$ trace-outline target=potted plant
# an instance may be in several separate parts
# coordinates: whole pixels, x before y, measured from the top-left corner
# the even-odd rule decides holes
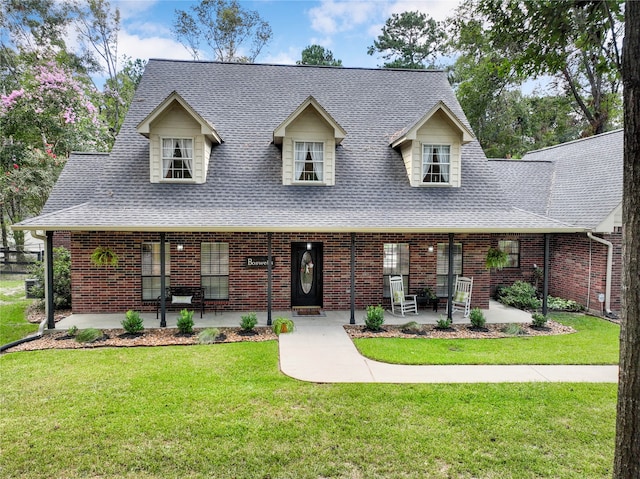
[[[96,266],[114,266],[114,267],[118,265],[118,256],[111,248],[107,247],[97,246],[91,255],[91,262]]]
[[[487,253],[485,264],[486,268],[490,269],[494,268],[500,270],[506,266],[507,266],[509,259],[507,253],[497,248],[490,247]]]
[[[280,335],[282,333],[288,333],[293,332],[294,328],[294,324],[292,320],[287,318],[281,317],[275,318],[272,328],[276,335]]]

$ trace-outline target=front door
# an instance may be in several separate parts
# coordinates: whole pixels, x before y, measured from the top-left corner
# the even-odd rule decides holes
[[[292,243],[291,263],[292,299],[292,307],[311,306],[315,306],[322,307],[322,243]]]

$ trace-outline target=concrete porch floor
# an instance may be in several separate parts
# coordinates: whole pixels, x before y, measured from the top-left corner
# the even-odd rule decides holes
[[[73,314],[56,323],[56,330],[65,330],[75,326],[80,329],[92,327],[104,329],[110,329],[121,328],[121,322],[125,316],[125,311],[121,313],[91,313]],[[527,323],[531,321],[531,314],[514,308],[505,306],[491,299],[489,308],[483,310],[487,323]],[[334,311],[323,311],[321,316],[298,315],[289,309],[285,311],[272,311],[272,320],[282,316],[292,319],[294,323],[305,322],[313,323],[322,322],[341,324],[349,324],[350,318],[350,310]],[[201,319],[196,311],[193,316],[195,328],[219,327],[237,327],[243,314],[248,312],[238,311],[213,312],[207,311]],[[410,321],[415,321],[421,324],[434,324],[442,317],[447,317],[444,308],[435,313],[430,309],[419,309],[419,315],[409,314],[404,317],[392,314],[390,310],[385,310],[385,324],[404,324]],[[145,328],[160,328],[160,319],[156,319],[155,312],[141,313]],[[166,313],[167,327],[175,329],[179,311],[171,310]],[[267,311],[256,311],[259,326],[267,326]],[[456,312],[453,316],[453,324],[469,324],[469,320],[462,317],[462,313]],[[362,325],[366,314],[365,310],[356,310],[355,315],[356,324]]]

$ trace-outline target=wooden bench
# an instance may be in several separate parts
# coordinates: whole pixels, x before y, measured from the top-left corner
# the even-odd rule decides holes
[[[200,309],[200,318],[202,318],[205,310],[204,289],[203,287],[197,287],[178,286],[166,288],[165,299],[165,309],[175,308],[182,309]],[[158,296],[156,304],[156,317],[158,320],[161,303],[161,296]]]

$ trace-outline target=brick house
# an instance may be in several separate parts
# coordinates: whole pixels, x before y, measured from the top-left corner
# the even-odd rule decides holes
[[[555,214],[532,188],[526,202],[508,185],[522,177],[515,162],[488,162],[443,72],[150,60],[111,154],[72,154],[41,215],[15,226],[47,235],[47,250],[51,252],[54,235],[67,235],[72,255],[73,312],[153,311],[163,285],[204,287],[207,306],[222,310],[269,311],[305,307],[352,311],[387,301],[389,275],[401,275],[409,292],[428,286],[446,297],[450,277],[457,273],[475,278],[471,306],[488,308],[492,285],[531,276],[534,266],[548,266],[551,291],[561,291],[567,269],[560,261],[570,261],[563,238],[585,240],[589,227]],[[549,197],[556,191],[548,186],[560,163],[536,153],[524,163]],[[489,246],[508,248],[514,263],[498,275],[484,268]],[[118,266],[95,266],[89,258],[98,247],[111,249],[118,257]],[[542,174],[534,170],[542,162]]]

